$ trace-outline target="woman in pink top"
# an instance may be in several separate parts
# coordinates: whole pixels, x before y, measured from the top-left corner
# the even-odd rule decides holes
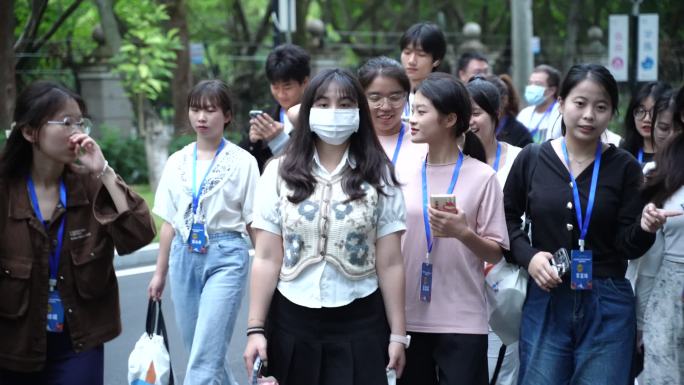
[[[406,322],[413,339],[407,353],[407,364],[400,384],[487,384],[487,344],[488,324],[484,288],[483,262],[495,263],[501,259],[502,249],[508,249],[508,240],[503,209],[503,194],[493,169],[485,163],[484,149],[476,136],[468,130],[471,113],[470,97],[464,85],[449,74],[433,73],[421,83],[416,92],[410,124],[412,141],[428,144],[428,154],[423,160],[411,166],[404,192],[407,211],[407,230],[402,242],[406,274]],[[456,208],[453,212],[440,211],[426,207],[430,195],[452,193],[456,196]],[[465,135],[463,151],[459,150],[458,141]],[[445,237],[433,238],[432,233],[443,233]]]
[[[424,144],[412,143],[408,124],[402,121],[402,115],[410,89],[410,81],[400,63],[387,57],[377,57],[369,60],[358,71],[358,77],[367,97],[375,132],[385,152],[394,166],[397,177],[402,184],[408,182],[403,174],[404,170],[410,169],[409,165],[424,159],[428,147]]]

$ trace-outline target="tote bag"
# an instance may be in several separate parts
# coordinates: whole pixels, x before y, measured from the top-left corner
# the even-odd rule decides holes
[[[155,301],[150,299],[148,305],[146,324],[145,331],[136,343],[134,348],[129,356],[128,365],[128,385],[174,385],[174,381],[169,352],[168,347],[168,340],[163,316],[161,306],[161,301]]]

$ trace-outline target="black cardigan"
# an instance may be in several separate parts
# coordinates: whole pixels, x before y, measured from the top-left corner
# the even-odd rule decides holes
[[[505,255],[508,260],[527,268],[532,257],[539,251],[553,252],[562,247],[569,250],[578,248],[579,228],[577,224],[569,173],[549,142],[539,145],[527,146],[515,160],[504,188],[504,203],[511,248]],[[646,252],[655,240],[655,235],[640,228],[640,216],[645,203],[640,197],[639,188],[642,181],[642,171],[637,161],[627,152],[610,146],[602,156],[595,202],[586,240],[586,249],[593,251],[593,276],[598,277],[624,277],[628,259],[638,258]],[[593,167],[593,162],[576,178],[584,215],[586,208]],[[526,210],[526,203],[532,224],[532,246],[527,235],[521,228],[521,217]],[[528,176],[534,161],[534,154],[538,154],[528,191]]]

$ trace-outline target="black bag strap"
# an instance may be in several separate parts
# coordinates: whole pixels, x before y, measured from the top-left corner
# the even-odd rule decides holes
[[[525,218],[523,227],[523,231],[529,235],[529,228],[531,224],[531,219],[529,213],[529,199],[528,199],[531,187],[532,181],[538,162],[541,144],[532,143],[528,146],[530,146],[530,161],[528,164],[526,183],[526,191],[525,198],[526,202],[525,207]],[[530,235],[530,244],[532,244],[531,233]]]
[[[500,370],[502,366],[506,351],[507,348],[506,345],[501,344],[503,345],[500,347],[494,372],[489,384],[490,385],[496,385],[500,371]]]
[[[169,385],[174,385],[174,378],[171,360],[170,350],[169,348],[167,332],[163,315],[161,299],[157,301],[151,298],[148,300],[148,307],[146,319],[146,324],[145,328],[146,332],[150,338],[154,335],[161,335],[163,338],[164,344],[169,354],[169,362],[170,374]]]

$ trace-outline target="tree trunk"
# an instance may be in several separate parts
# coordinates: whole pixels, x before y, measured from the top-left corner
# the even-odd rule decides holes
[[[114,56],[120,49],[122,42],[121,32],[118,27],[114,12],[112,0],[94,0],[97,6],[103,33],[105,38],[105,46],[104,51],[108,57]]]
[[[187,96],[192,86],[189,41],[189,34],[187,20],[187,5],[185,0],[175,0],[168,2],[170,18],[168,25],[169,29],[173,28],[177,28],[179,32],[179,38],[183,49],[177,50],[176,66],[173,70],[173,77],[171,80],[171,88],[174,112],[173,123],[173,128],[177,133],[189,128],[186,101]]]
[[[14,102],[16,94],[15,72],[14,67],[14,52],[13,48],[14,40],[14,0],[4,0],[0,2],[0,57],[3,57],[0,61],[0,135],[4,135],[5,130],[8,130],[12,121],[12,115],[14,107]]]
[[[156,112],[149,103],[146,103],[146,130],[144,138],[145,149],[148,171],[148,178],[151,191],[156,191],[164,166],[168,158],[168,148],[172,138],[173,128],[165,125]]]
[[[563,66],[564,64],[563,72],[567,71],[575,62],[577,54],[577,42],[579,30],[579,12],[582,7],[583,0],[578,0],[570,2],[570,8],[568,13],[566,30],[567,34],[564,45],[564,53]]]

